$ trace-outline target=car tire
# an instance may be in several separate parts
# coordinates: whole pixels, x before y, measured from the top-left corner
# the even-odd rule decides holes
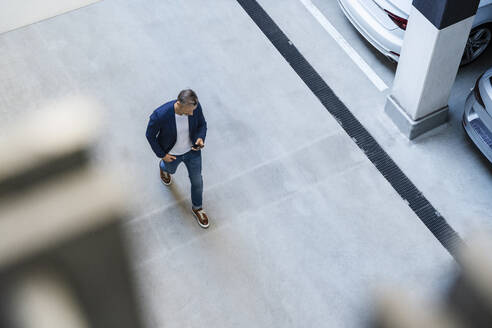
[[[492,36],[492,24],[485,24],[480,26],[473,28],[467,40],[464,53],[461,62],[461,66],[469,64],[474,61],[487,50],[491,42]]]

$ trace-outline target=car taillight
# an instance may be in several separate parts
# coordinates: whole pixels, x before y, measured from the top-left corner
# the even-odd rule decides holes
[[[474,89],[474,94],[476,99],[482,107],[485,107],[483,100],[480,93],[479,87],[479,83],[484,74],[482,74],[477,80]]]
[[[404,30],[406,30],[408,22],[408,20],[404,18],[398,16],[394,14],[387,10],[384,10],[388,15],[391,20],[399,27]]]

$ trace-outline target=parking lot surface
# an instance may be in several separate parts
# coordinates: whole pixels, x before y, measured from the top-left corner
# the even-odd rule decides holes
[[[208,1],[107,0],[64,15],[0,35],[0,100],[3,124],[19,124],[25,116],[72,96],[89,98],[102,106],[102,128],[94,162],[122,172],[120,184],[132,194],[133,216],[125,223],[132,247],[132,258],[146,320],[150,327],[359,327],[371,314],[374,292],[380,285],[398,285],[416,296],[437,297],[448,283],[455,264],[448,253],[322,105],[235,0]],[[492,64],[488,53],[476,63],[460,70],[450,101],[450,122],[412,141],[405,139],[383,112],[387,90],[380,92],[299,0],[271,1],[258,1],[334,91],[457,232],[465,238],[475,229],[492,229],[491,170],[464,137],[460,122],[464,98],[478,75]],[[189,181],[184,166],[179,168],[172,187],[163,186],[159,179],[158,162],[144,136],[150,112],[189,86],[197,92],[208,123],[208,134],[203,152],[204,206],[212,220],[209,230],[200,229],[191,215],[189,196]],[[321,12],[389,87],[397,68],[369,46],[344,17],[335,1],[312,1]]]

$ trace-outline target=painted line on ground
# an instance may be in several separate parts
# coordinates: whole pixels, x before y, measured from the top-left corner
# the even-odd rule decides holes
[[[377,88],[381,92],[382,92],[388,89],[387,85],[350,45],[321,12],[310,0],[299,0],[309,12],[330,35],[338,44],[352,60]]]

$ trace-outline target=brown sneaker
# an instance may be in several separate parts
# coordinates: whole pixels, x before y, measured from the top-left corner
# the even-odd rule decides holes
[[[167,186],[171,184],[171,175],[168,173],[160,169],[160,175],[162,183]]]
[[[206,214],[202,208],[198,208],[200,209],[192,209],[193,212],[196,218],[199,225],[203,228],[208,228],[209,226],[209,222],[208,218]]]

